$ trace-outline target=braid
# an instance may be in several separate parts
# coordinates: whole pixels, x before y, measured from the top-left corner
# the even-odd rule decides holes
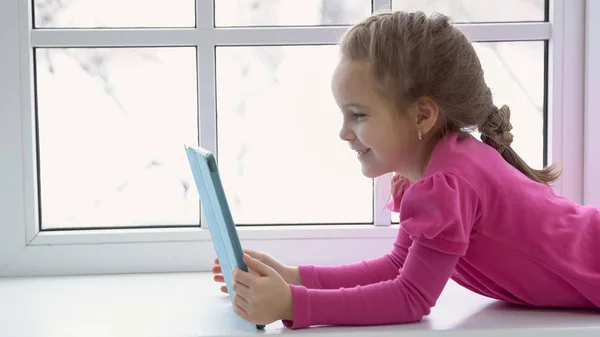
[[[512,128],[510,121],[510,111],[508,106],[504,105],[501,108],[489,114],[487,120],[479,127],[482,141],[496,149],[500,154],[504,153],[506,149],[510,148],[513,140],[513,136],[511,132]]]

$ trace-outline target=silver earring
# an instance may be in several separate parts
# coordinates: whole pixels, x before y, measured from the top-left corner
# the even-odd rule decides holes
[[[418,132],[418,136],[419,140],[420,140],[424,139],[422,137],[422,131],[419,130]]]

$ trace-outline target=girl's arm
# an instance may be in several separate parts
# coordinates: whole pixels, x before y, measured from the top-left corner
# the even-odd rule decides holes
[[[412,242],[408,234],[404,230],[400,229],[391,252],[381,257],[374,259],[362,261],[357,263],[337,266],[321,266],[307,265],[298,267],[298,271],[301,283],[304,287],[314,289],[329,289],[348,288],[391,280],[397,278],[400,270],[403,266]]]
[[[421,320],[423,316],[427,315],[436,302],[452,273],[460,256],[440,252],[419,243],[415,242],[411,248],[401,273],[393,279],[378,283],[346,289],[310,289],[300,286],[292,286],[293,306],[293,321],[283,320],[285,326],[292,329],[304,328],[313,325],[371,325],[407,323]]]

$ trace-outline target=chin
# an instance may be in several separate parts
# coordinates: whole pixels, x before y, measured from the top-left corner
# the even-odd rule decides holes
[[[386,173],[387,172],[380,172],[379,170],[375,170],[367,168],[363,168],[362,171],[363,176],[364,176],[371,179],[376,178]]]
[[[367,177],[365,178],[373,179],[378,177],[380,175],[368,174],[363,173],[363,176]]]

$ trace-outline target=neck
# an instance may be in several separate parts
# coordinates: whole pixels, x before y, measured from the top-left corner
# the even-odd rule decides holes
[[[430,159],[433,152],[437,144],[441,137],[437,136],[425,138],[421,141],[424,143],[418,152],[418,157],[416,161],[416,164],[412,170],[405,176],[412,184],[422,179],[425,172],[429,164]]]

